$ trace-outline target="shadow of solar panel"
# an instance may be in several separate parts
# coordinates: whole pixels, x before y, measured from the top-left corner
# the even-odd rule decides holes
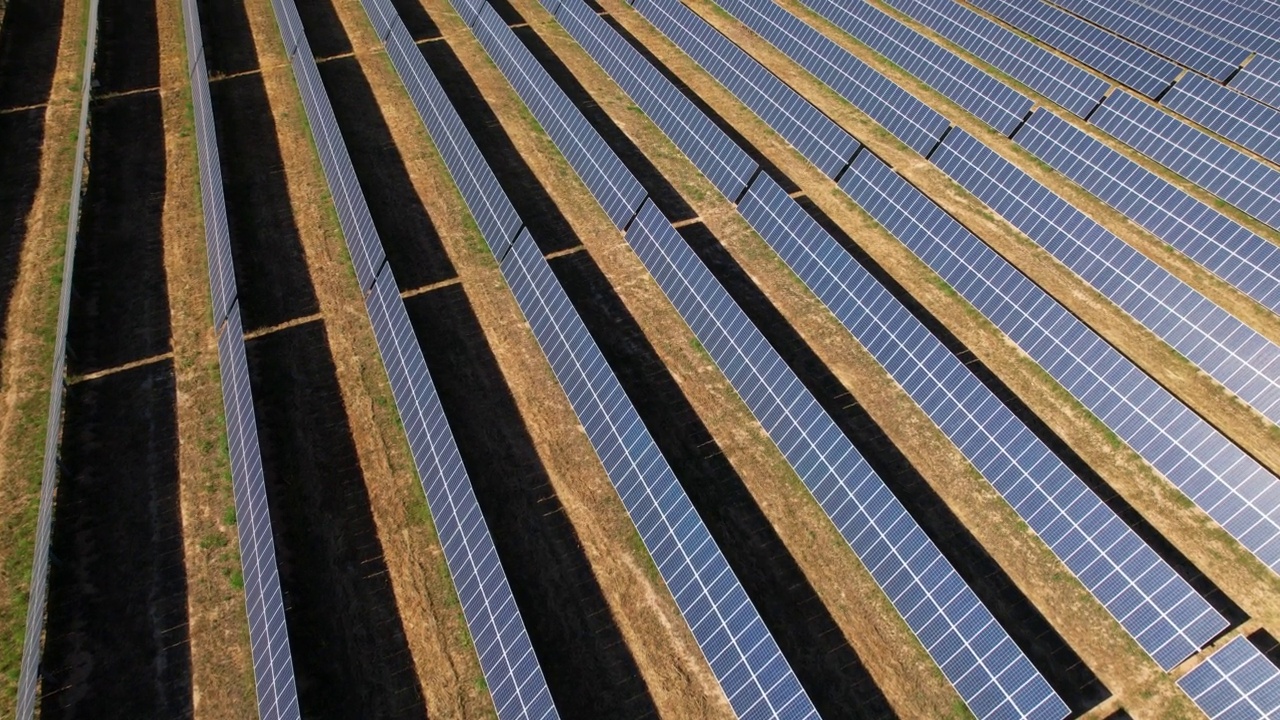
[[[628,242],[746,404],[974,714],[981,718],[1007,717],[1063,718],[1068,709],[1044,680],[796,376],[652,202],[646,204],[627,233]]]
[[[390,268],[384,268],[365,302],[413,457],[443,551],[499,718],[555,718],[557,713],[454,440]]]
[[[1280,163],[1280,110],[1268,106],[1198,75],[1188,74],[1173,87],[1160,101],[1163,105],[1213,131],[1275,162]]]
[[[1067,10],[1175,61],[1211,76],[1221,82],[1226,80],[1250,54],[1247,50],[1220,38],[1127,0],[1114,0],[1105,3],[1094,0],[1048,0]]]
[[[1139,46],[1040,0],[972,0],[973,5],[986,11],[1028,34],[1148,97],[1156,98],[1168,88],[1182,71],[1179,66]]]
[[[1186,123],[1122,90],[1116,90],[1090,118],[1092,123],[1109,134],[1272,227],[1280,228],[1280,171],[1250,157]]]
[[[1160,2],[1149,0],[1138,0],[1141,5],[1153,11],[1167,15],[1196,28],[1225,39],[1239,46],[1270,57],[1280,57],[1280,16],[1266,14],[1257,7],[1246,7],[1210,0],[1167,0]]]
[[[1111,301],[1263,415],[1280,424],[1280,348],[1085,215],[1061,197],[958,127],[950,133],[930,160]]]
[[[755,229],[964,454],[1083,584],[1162,667],[1169,669],[1224,630],[1227,623],[1030,431],[981,381],[771,179],[760,178],[745,197],[740,210]]]
[[[803,0],[804,4],[861,42],[870,47],[1003,134],[1007,136],[1023,121],[1033,104],[1032,100],[977,67],[864,1],[837,3],[830,0]]]
[[[1241,636],[1232,640],[1179,680],[1178,685],[1211,720],[1263,720],[1280,716],[1280,670],[1245,637]]]
[[[501,263],[502,272],[629,514],[735,712],[743,718],[818,718],[817,713],[731,569],[653,440],[526,229]]]
[[[820,33],[770,0],[721,0],[717,4],[888,130],[901,141],[921,154],[927,154],[950,124],[943,116]]]
[[[299,718],[300,714],[276,559],[243,336],[238,306],[233,304],[218,340],[224,406],[244,589],[259,714],[261,720]]]
[[[860,147],[859,143],[815,107],[677,0],[637,0],[633,6],[649,21],[829,177],[836,177]]]
[[[851,197],[1047,371],[1097,417],[1267,566],[1280,572],[1280,481],[1200,418],[926,197],[868,152],[860,153],[839,184]]]
[[[938,33],[974,55],[1013,77],[1080,117],[1086,117],[1101,101],[1109,87],[1108,83],[1030,41],[951,0],[885,0],[887,4]]]
[[[557,20],[639,107],[711,181],[727,197],[738,198],[759,166],[669,81],[585,3],[576,0],[562,3],[554,10]]]
[[[1270,106],[1280,108],[1280,61],[1269,57],[1260,56],[1255,58],[1231,79],[1229,86]]]
[[[1280,248],[1262,238],[1069,123],[1045,110],[1039,110],[1015,133],[1014,140],[1038,157],[1164,241],[1272,311],[1280,312]]]
[[[623,228],[632,218],[647,195],[640,183],[606,145],[602,139],[490,5],[480,1],[473,32],[537,120],[605,210],[616,227]]]

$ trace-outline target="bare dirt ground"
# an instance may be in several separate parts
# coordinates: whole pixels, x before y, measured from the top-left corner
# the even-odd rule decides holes
[[[6,289],[4,342],[0,354],[0,441],[8,450],[0,455],[0,512],[0,579],[7,590],[0,595],[0,701],[7,705],[13,699],[22,644],[33,548],[33,537],[41,473],[53,347],[66,227],[66,214],[78,121],[86,3],[73,0],[52,17],[37,14],[46,25],[31,27],[20,24],[24,5],[12,4],[4,28],[15,32],[3,42],[6,54],[0,75],[4,96],[20,103],[43,97],[23,94],[41,85],[41,74],[29,63],[52,62],[46,107],[33,109],[43,118],[42,143],[32,188],[4,183],[5,224],[0,224],[3,248],[21,248],[11,258],[14,275],[11,289]],[[16,82],[7,71],[15,57],[23,59],[23,71],[32,83]],[[54,58],[25,44],[37,38],[44,42],[54,35]],[[15,149],[8,157],[15,158],[14,170],[23,168],[23,152]],[[5,134],[19,147],[32,138]],[[14,208],[28,202],[24,217]],[[22,240],[8,233],[24,233]],[[30,200],[20,199],[30,191]]]

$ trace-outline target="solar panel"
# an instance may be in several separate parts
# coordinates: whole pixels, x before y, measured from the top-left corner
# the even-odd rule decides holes
[[[1252,60],[1231,79],[1229,86],[1272,107],[1280,108],[1280,61],[1269,57],[1257,56]]]
[[[1252,158],[1182,121],[1126,92],[1116,89],[1089,120],[1104,131],[1272,227],[1280,228],[1280,171]]]
[[[885,0],[886,4],[928,27],[962,48],[1040,93],[1079,117],[1086,117],[1101,101],[1109,87],[1109,83],[962,5],[950,0]]]
[[[1168,15],[1199,29],[1222,38],[1242,47],[1272,57],[1280,57],[1280,16],[1268,15],[1254,9],[1212,0],[1137,0],[1140,4],[1154,11]]]
[[[1280,423],[1280,348],[1097,223],[1062,198],[958,127],[950,133],[930,159],[954,180],[967,189],[1136,320],[1273,422]]]
[[[817,718],[816,712],[774,640],[687,497],[526,228],[500,253],[495,249],[501,271],[647,549],[734,710],[743,717]],[[436,121],[426,128],[460,126],[456,111],[444,96],[423,92],[433,75],[415,44],[398,45],[385,43],[394,63],[411,94],[441,103],[429,110]],[[387,0],[362,0],[376,27],[386,28],[384,38],[407,32]],[[486,32],[512,35],[506,25],[486,23]],[[472,175],[453,175],[456,184],[475,182]],[[476,23],[493,9],[477,7]],[[475,197],[464,190],[463,198]]]
[[[861,145],[824,114],[677,0],[636,0],[635,9],[765,121],[788,142],[830,177],[837,177]]]
[[[871,153],[861,151],[839,183],[852,198],[1051,375],[1099,419],[1272,570],[1280,570],[1280,481],[1169,393],[931,201]]]
[[[1069,123],[1044,109],[1034,113],[1013,139],[1038,157],[1173,247],[1266,307],[1280,314],[1280,248],[1257,235]]]
[[[927,154],[950,124],[947,119],[844,49],[770,0],[720,0],[717,4],[769,42],[888,130],[901,141],[923,155]]]
[[[367,310],[414,461],[495,709],[502,720],[556,718],[557,714],[543,676],[438,399],[390,268],[384,261],[372,270],[372,281],[365,286]],[[381,254],[382,248],[302,30],[292,0],[272,0],[286,45],[292,36],[297,48],[292,59],[295,75],[340,220],[344,228],[358,231],[345,236],[359,277],[359,258]],[[409,44],[420,61],[416,46]]]
[[[972,4],[986,11],[1028,34],[1148,97],[1156,98],[1168,88],[1182,71],[1180,67],[1137,45],[1039,0],[972,0]]]
[[[637,105],[711,181],[727,197],[739,196],[759,166],[669,81],[589,7],[580,3],[561,3],[555,11],[556,18],[575,40],[590,52],[597,62]]]
[[[1025,119],[1033,104],[1031,99],[878,9],[861,0],[839,3],[828,0],[801,0],[811,9],[853,37],[882,55],[1003,134],[1007,136]]]
[[[1280,163],[1280,110],[1268,106],[1198,75],[1188,74],[1173,87],[1160,101],[1163,105],[1209,129],[1275,162]]]
[[[1167,16],[1126,0],[1110,0],[1104,3],[1097,0],[1048,0],[1059,6],[1177,62],[1206,74],[1221,82],[1226,80],[1250,54],[1247,50]]]
[[[277,565],[240,314],[214,122],[197,3],[193,0],[183,0],[182,7],[189,66],[210,284],[219,357],[224,412],[245,603],[259,717],[263,720],[287,720],[301,717]]]
[[[1280,670],[1245,637],[1240,636],[1232,640],[1177,681],[1178,685],[1211,720],[1265,720],[1280,716]]]
[[[627,233],[627,241],[791,465],[974,714],[981,718],[1007,717],[1062,718],[1068,710],[1045,681],[840,430],[653,203],[646,203]]]
[[[1072,572],[1160,665],[1168,670],[1224,630],[1227,622],[1056,457],[980,380],[772,180],[764,176],[755,182],[739,208],[752,226],[939,427]]]
[[[472,30],[487,52],[515,88],[541,126],[561,150],[572,166],[604,208],[618,229],[624,228],[635,214],[646,195],[645,190],[617,156],[608,150],[603,140],[510,29],[487,3],[477,2],[478,10]]]
[[[735,712],[741,717],[818,718],[816,711],[727,562],[671,470],[526,229],[501,263],[503,274],[645,544]]]
[[[245,600],[259,716],[263,720],[299,718],[300,714],[268,505],[238,303],[231,308],[218,339],[222,389]]]

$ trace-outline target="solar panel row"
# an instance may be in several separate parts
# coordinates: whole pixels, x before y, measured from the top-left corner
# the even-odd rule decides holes
[[[1052,100],[1077,116],[1086,117],[1101,101],[1109,87],[1109,83],[962,5],[951,0],[884,0],[887,4],[941,35],[962,48]]]
[[[1068,709],[1016,645],[800,381],[652,202],[647,202],[625,237],[668,297],[843,536],[974,714],[980,718],[1018,717],[1061,719]]]
[[[1230,77],[1250,54],[1247,50],[1174,19],[1127,0],[1048,0],[1059,6],[1192,69],[1205,73],[1221,82]]]
[[[1280,110],[1268,106],[1196,74],[1187,74],[1160,100],[1163,105],[1213,131],[1275,162],[1280,163]]]
[[[1280,228],[1280,171],[1248,156],[1186,123],[1122,90],[1116,89],[1089,120],[1104,131],[1272,227]]]
[[[1228,643],[1180,679],[1177,684],[1211,720],[1265,720],[1280,717],[1280,670],[1245,637],[1239,636]]]
[[[1051,5],[1035,0],[970,0],[972,4],[1117,81],[1151,98],[1159,97],[1173,82],[1182,70],[1175,64],[1145,49]]]
[[[635,410],[526,228],[509,242],[488,239],[504,277],[640,535],[733,708],[741,717],[817,717],[808,697]],[[437,147],[453,147],[456,152],[479,155],[458,116],[388,0],[364,0],[365,9],[386,41],[387,50]],[[511,61],[498,64],[501,70],[519,63],[527,74],[536,62],[487,3],[472,8],[478,33],[487,35]],[[552,108],[572,108],[555,101],[531,104],[540,123],[571,122],[552,114]],[[560,93],[552,84],[537,89],[522,81],[515,87],[549,97]],[[602,199],[615,197],[611,185],[590,186]],[[567,146],[600,149],[604,145],[589,139]],[[475,175],[452,175],[457,185],[473,182]],[[454,128],[462,131],[450,137],[436,136]],[[605,156],[594,160],[600,167],[611,164]],[[462,189],[464,200],[479,194]],[[582,131],[594,135],[594,128],[576,125]]]
[[[927,154],[950,125],[947,119],[841,47],[770,0],[720,0],[717,4],[751,29],[790,56],[803,67],[890,131],[897,138],[923,155]],[[726,194],[732,199],[738,196]]]
[[[829,177],[837,177],[861,146],[856,140],[728,39],[716,31],[678,0],[636,0],[635,9],[765,121],[778,133]]]
[[[762,176],[744,199],[740,210],[757,231],[942,430],[1050,548],[1157,662],[1167,669],[1189,656],[1226,627],[1226,621],[1089,490],[979,379],[772,180]]]
[[[1259,56],[1253,59],[1230,80],[1229,86],[1272,107],[1280,108],[1280,61],[1269,57]]]
[[[259,717],[265,720],[281,720],[300,717],[300,713],[276,557],[245,350],[217,144],[198,8],[195,0],[182,1],[189,67],[210,283],[219,356],[223,400],[244,591]]]
[[[1101,599],[1132,635],[1167,668],[1186,657],[1224,628],[1225,622],[1105,506],[957,359],[792,199],[767,175],[759,176],[738,207],[750,224],[922,407],[986,477],[996,479],[996,486],[1038,533],[1051,538],[1051,548]],[[1142,598],[1142,590],[1118,570],[1124,562],[1150,575],[1145,586],[1161,588],[1161,602]],[[691,17],[706,38],[717,33],[699,18]],[[1060,504],[1051,497],[1056,493],[1065,499]]]
[[[1273,57],[1280,57],[1280,16],[1268,15],[1252,7],[1242,7],[1212,0],[1137,0],[1144,6],[1154,11],[1165,14],[1252,51]]]
[[[857,202],[1056,379],[1089,410],[1268,566],[1280,572],[1280,481],[1143,372],[871,153],[861,152],[840,181],[841,187]]]
[[[1006,136],[1010,135],[1026,117],[1033,104],[1031,99],[882,11],[861,0],[839,3],[828,0],[803,0],[804,4],[861,42],[879,53]]]
[[[382,246],[361,191],[292,0],[272,0],[286,46],[291,48],[295,77],[358,278],[367,273],[372,280],[366,285],[366,308],[446,560],[496,710],[500,718],[542,719],[557,717],[557,713],[459,455],[391,270],[384,260],[371,268],[360,268],[370,257],[382,257]]]
[[[1158,237],[1271,310],[1280,313],[1280,248],[1260,237],[1216,210],[1045,109],[1039,109],[1012,138],[1035,155]]]
[[[1140,323],[1265,416],[1280,424],[1280,348],[1100,225],[1038,181],[958,127],[951,132],[931,158],[937,166]]]

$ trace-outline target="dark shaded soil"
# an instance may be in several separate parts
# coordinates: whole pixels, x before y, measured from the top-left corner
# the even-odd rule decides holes
[[[97,46],[94,71],[95,93],[108,94],[158,87],[159,82],[159,43],[155,4],[146,0],[100,0]]]
[[[0,28],[0,111],[47,102],[57,61],[63,16],[63,0],[10,0],[3,14],[4,21]],[[7,146],[7,134],[0,132],[0,143]],[[8,148],[0,148],[6,157]]]
[[[217,129],[225,202],[244,329],[251,331],[317,313],[319,309],[288,194],[287,181],[278,145],[277,130],[260,74],[248,74],[211,83],[213,112]]]
[[[575,532],[551,486],[508,387],[461,285],[450,285],[410,298],[406,303],[444,409],[561,718],[639,718],[656,716],[656,709],[635,662],[618,629]]]
[[[553,259],[552,266],[659,447],[819,711],[826,717],[855,718],[893,717],[891,708],[741,479],[726,459],[651,345],[587,253],[576,253]]]
[[[350,58],[325,62],[320,67],[320,72],[374,223],[401,290],[413,289],[455,277],[456,272],[443,248],[439,235],[414,187],[366,78],[356,60]]]
[[[424,40],[441,37],[439,28],[426,12],[418,0],[391,0],[393,6],[413,39],[420,42]]]
[[[174,374],[171,361],[167,360],[70,386],[66,396],[62,467],[52,535],[41,716],[45,718],[184,718],[192,714],[191,669],[179,486]]]
[[[1083,712],[1109,697],[1110,693],[946,505],[867,412],[814,353],[712,235],[699,222],[679,230],[737,302],[851,440],[909,512],[1075,714]]]
[[[259,68],[259,61],[242,0],[197,0],[201,21],[206,67],[211,78],[229,74],[250,71]]]
[[[317,59],[340,55],[352,52],[352,48],[337,13],[329,0],[295,0],[307,40],[313,54]]]
[[[33,205],[40,178],[41,149],[44,138],[45,111],[42,107],[28,110],[0,114],[0,177],[0,348],[6,340],[8,314],[17,278],[22,251],[26,241],[29,214]]]
[[[315,321],[262,336],[246,343],[267,488],[301,711],[308,718],[423,718],[426,709],[389,579],[322,322]]]
[[[68,372],[73,375],[104,369],[167,352],[170,348],[169,313],[161,227],[166,171],[161,101],[157,93],[148,92],[94,102],[91,111],[91,150],[76,253],[68,333]]]

